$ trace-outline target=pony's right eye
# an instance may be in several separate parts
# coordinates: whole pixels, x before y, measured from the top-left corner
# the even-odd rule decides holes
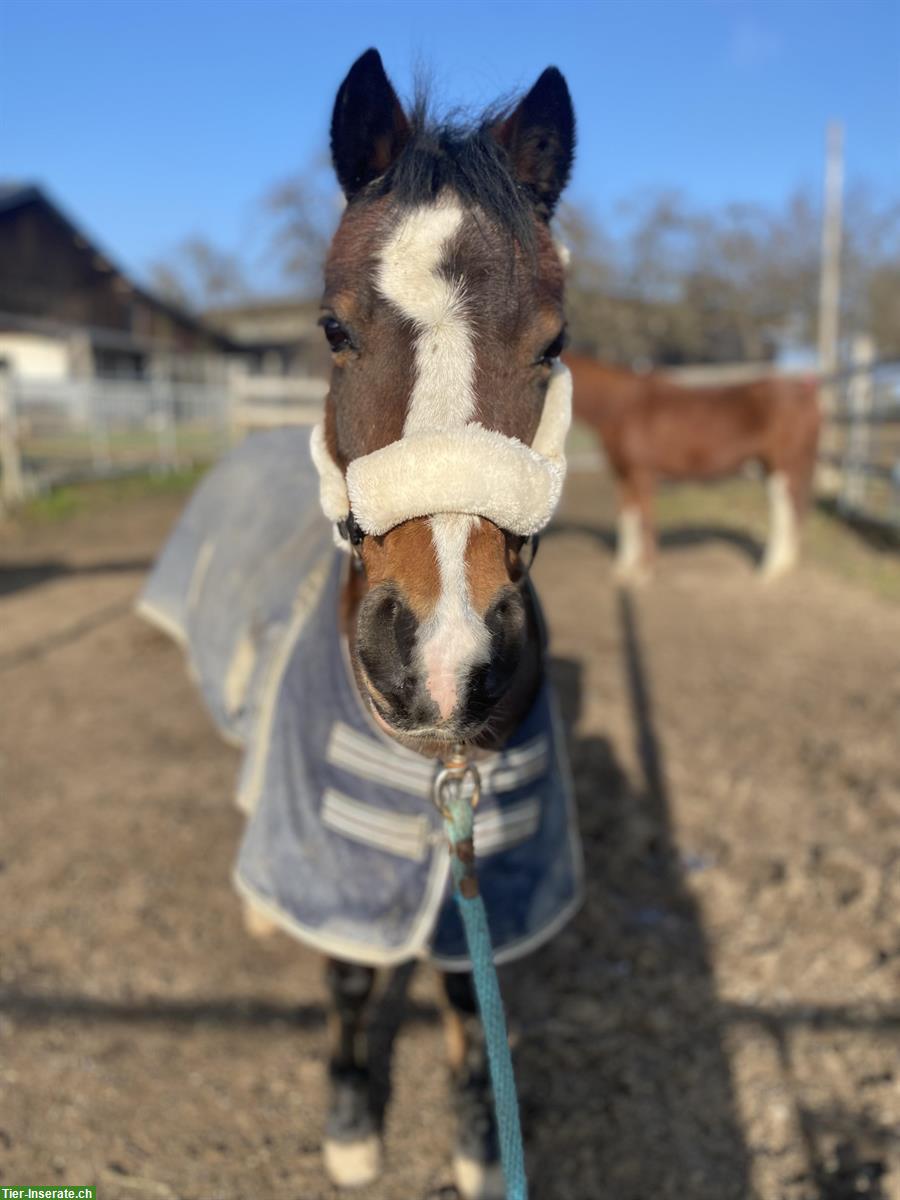
[[[352,347],[352,341],[349,333],[339,321],[333,316],[324,316],[319,323],[323,329],[331,350],[335,353]]]

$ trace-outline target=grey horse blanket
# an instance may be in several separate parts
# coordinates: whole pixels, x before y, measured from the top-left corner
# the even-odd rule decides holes
[[[338,599],[350,560],[333,543],[332,529],[321,513],[307,430],[286,429],[252,435],[206,476],[189,503],[145,585],[138,610],[182,644],[206,705],[222,735],[245,748],[237,798],[248,819],[233,878],[244,898],[296,937],[332,956],[378,966],[426,955],[444,969],[468,969],[463,929],[450,893],[448,856],[440,819],[428,798],[438,764],[398,745],[375,724],[353,680],[347,646],[338,629]],[[484,792],[476,814],[475,840],[479,874],[498,962],[531,952],[561,928],[580,903],[582,867],[567,763],[552,692],[546,685],[506,749],[480,763]]]

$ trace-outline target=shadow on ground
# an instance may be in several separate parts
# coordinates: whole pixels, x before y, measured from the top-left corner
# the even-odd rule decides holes
[[[657,532],[657,545],[661,552],[693,549],[699,546],[714,544],[727,546],[737,551],[754,566],[758,566],[763,559],[764,546],[758,539],[749,534],[725,525],[703,524],[664,529]],[[566,534],[576,534],[590,538],[612,556],[616,552],[617,534],[614,526],[567,520],[557,520],[541,536],[545,538]]]
[[[672,838],[668,782],[636,614],[630,594],[622,591],[618,601],[619,641],[629,696],[635,744],[644,777],[637,788],[628,780],[606,738],[577,734],[583,687],[581,664],[557,659],[550,666],[563,705],[585,853],[586,902],[573,924],[545,950],[516,969],[519,979],[507,992],[514,999],[513,1016],[524,1028],[518,1067],[534,1196],[539,1200],[609,1196],[629,1200],[649,1197],[698,1200],[744,1200],[751,1194],[746,1153],[735,1108],[728,1059],[722,1045],[714,979],[699,915],[685,883],[684,870]]]
[[[138,558],[106,561],[82,565],[73,565],[61,559],[54,559],[38,562],[6,562],[0,565],[0,597],[39,586],[59,579],[80,576],[145,572],[154,564],[152,559]]]
[[[869,547],[881,553],[900,553],[900,516],[897,524],[890,526],[851,511],[841,504],[840,499],[826,498],[818,498],[815,506],[818,511],[836,523],[849,529]]]

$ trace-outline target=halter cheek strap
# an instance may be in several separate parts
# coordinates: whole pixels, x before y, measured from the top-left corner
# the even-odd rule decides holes
[[[463,513],[487,518],[504,530],[528,538],[546,527],[560,498],[566,468],[564,442],[571,420],[571,377],[567,368],[558,362],[553,369],[539,426],[531,446],[474,422],[456,429],[412,434],[351,462],[345,476],[328,451],[322,424],[314,428],[310,450],[320,476],[320,498],[324,514],[351,537],[355,529],[364,534],[380,535],[406,520],[443,513]]]

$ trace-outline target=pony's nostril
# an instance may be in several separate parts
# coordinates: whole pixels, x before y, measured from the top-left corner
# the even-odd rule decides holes
[[[511,680],[511,672],[501,664],[491,664],[485,673],[483,681],[483,690],[485,697],[489,702],[493,703],[500,699],[507,689]]]
[[[525,640],[526,622],[524,603],[518,590],[507,590],[500,595],[486,615],[485,622],[491,636],[490,658],[473,676],[469,684],[467,706],[472,714],[482,716],[507,693],[518,668]]]
[[[360,608],[357,627],[357,647],[360,660],[372,684],[393,707],[401,709],[408,705],[415,693],[415,679],[412,664],[417,624],[415,616],[393,585],[385,585],[369,594]]]

